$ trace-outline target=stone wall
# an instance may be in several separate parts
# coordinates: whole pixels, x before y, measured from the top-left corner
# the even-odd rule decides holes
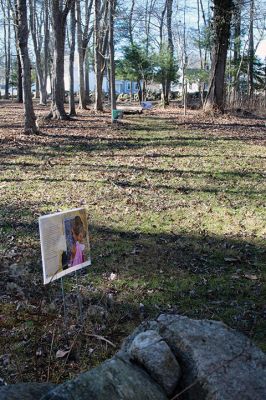
[[[229,328],[221,322],[193,320],[183,316],[163,314],[155,321],[145,322],[126,339],[120,351],[112,358],[103,363],[98,367],[79,375],[74,379],[59,385],[29,383],[25,384],[9,385],[0,388],[0,400],[75,400],[123,400],[164,400],[168,399],[211,400],[261,400],[266,398],[266,356],[245,336]]]

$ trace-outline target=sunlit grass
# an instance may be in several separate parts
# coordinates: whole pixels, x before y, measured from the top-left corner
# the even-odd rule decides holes
[[[1,232],[0,247],[6,269],[12,263],[18,263],[23,268],[27,263],[37,286],[28,287],[28,282],[19,282],[29,303],[33,302],[39,287],[48,310],[41,321],[36,321],[20,308],[16,310],[17,321],[7,319],[6,327],[15,324],[20,340],[22,332],[29,336],[37,325],[38,339],[43,341],[47,352],[52,338],[45,343],[43,330],[52,331],[60,309],[60,293],[58,284],[43,288],[37,219],[41,215],[84,205],[88,209],[92,252],[92,265],[85,274],[81,273],[79,279],[85,307],[92,303],[106,306],[108,295],[112,295],[114,303],[107,320],[97,328],[87,321],[86,329],[96,329],[119,345],[121,341],[141,320],[139,304],[145,304],[145,318],[151,318],[165,311],[176,312],[196,318],[218,319],[247,334],[265,350],[263,307],[265,274],[265,190],[263,170],[265,162],[265,148],[258,140],[264,129],[248,130],[245,138],[245,126],[240,130],[217,121],[204,126],[204,121],[180,125],[179,116],[168,120],[167,114],[125,118],[124,125],[111,127],[107,122],[108,116],[100,120],[88,112],[81,122],[71,121],[66,127],[58,121],[58,130],[43,122],[42,135],[34,137],[7,137],[2,147],[1,184]],[[84,356],[79,362],[81,369],[95,365],[112,354],[113,349],[105,349],[92,343],[97,348],[91,360]],[[66,293],[75,292],[75,279],[66,277]],[[76,372],[78,367],[68,365],[68,369],[60,372],[63,379]],[[55,299],[58,310],[50,313],[48,305]],[[80,343],[87,348],[91,346],[83,337]],[[34,321],[30,327],[23,323],[28,319]],[[109,279],[111,272],[117,274],[114,280]],[[11,302],[18,301],[9,293]],[[21,359],[30,350],[26,347]],[[5,305],[3,314],[10,313]],[[32,377],[27,370],[25,379]],[[16,256],[10,253],[15,246]],[[56,381],[56,373],[50,377]],[[12,313],[17,306],[12,304]],[[57,346],[61,343],[57,336]]]

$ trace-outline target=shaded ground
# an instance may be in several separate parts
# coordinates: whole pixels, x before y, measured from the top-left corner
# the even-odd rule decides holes
[[[93,366],[113,354],[125,336],[145,318],[150,318],[165,310],[185,314],[191,317],[221,320],[251,337],[260,347],[265,348],[265,255],[265,120],[227,116],[214,119],[190,112],[185,121],[179,110],[165,111],[158,109],[141,116],[127,116],[120,125],[111,126],[108,113],[95,116],[91,111],[82,112],[75,120],[66,122],[40,121],[41,133],[36,136],[22,135],[22,110],[20,105],[0,102],[1,169],[0,176],[1,202],[0,206],[1,222],[0,250],[1,254],[1,329],[0,374],[8,383],[31,380],[59,382]],[[77,322],[75,277],[68,276],[64,281],[66,290],[67,320],[64,327],[60,281],[43,287],[38,228],[38,216],[52,212],[76,207],[85,205],[89,212],[93,265],[89,270],[80,272],[78,281],[84,307],[84,323],[81,327]],[[90,305],[102,306],[108,311],[104,316],[86,317],[86,311]],[[69,351],[63,358],[56,358],[57,350]],[[37,112],[42,115],[48,111],[39,107]]]

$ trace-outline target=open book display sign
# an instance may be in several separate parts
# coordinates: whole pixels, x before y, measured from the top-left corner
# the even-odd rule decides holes
[[[80,208],[64,212],[56,213],[40,217],[39,223],[43,270],[44,284],[49,283],[65,275],[89,265],[91,265],[89,240],[88,239],[88,229],[87,214],[85,208]]]

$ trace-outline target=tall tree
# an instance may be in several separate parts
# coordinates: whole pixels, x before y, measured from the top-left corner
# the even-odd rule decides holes
[[[253,73],[254,75],[254,58],[255,54],[254,47],[254,0],[250,0],[250,10],[249,31],[249,46],[248,51],[249,55],[248,76],[248,93],[249,99],[251,99],[253,95],[254,91],[254,78]]]
[[[3,14],[3,20],[4,42],[4,49],[5,71],[5,91],[4,98],[7,99],[9,98],[9,87],[10,83],[11,65],[11,21],[10,8],[6,0],[1,0],[1,6]]]
[[[36,94],[37,92],[37,82],[39,86],[40,100],[40,105],[46,105],[47,99],[47,72],[43,64],[42,55],[42,49],[43,45],[48,47],[48,42],[46,38],[48,34],[48,29],[45,28],[47,8],[47,0],[42,3],[39,9],[36,0],[28,0],[29,4],[29,11],[30,27],[33,45],[35,55],[36,65]],[[48,49],[44,49],[44,53],[47,54]],[[46,60],[43,62],[46,63]]]
[[[135,0],[132,0],[131,2],[131,6],[128,19],[128,33],[130,45],[132,46],[134,45],[133,30],[134,32],[133,25],[133,20],[135,5]],[[130,81],[130,101],[132,101],[133,97],[133,83],[131,79]]]
[[[20,58],[19,46],[17,34],[18,19],[18,15],[17,4],[15,4],[15,8],[13,3],[9,2],[10,9],[12,10],[13,22],[15,36],[16,52],[16,57],[17,61],[16,65],[17,69],[16,73],[17,79],[17,97],[16,101],[19,103],[23,103],[23,94],[22,73],[22,68]]]
[[[116,101],[115,80],[115,70],[114,49],[114,16],[116,4],[116,0],[109,0],[109,31],[109,57],[110,79],[110,83],[111,105],[111,110],[115,110],[116,108]]]
[[[137,81],[138,87],[138,96],[140,102],[144,100],[143,89],[141,82],[146,82],[150,79],[153,74],[153,68],[154,66],[153,61],[153,57],[147,56],[146,50],[143,46],[139,46],[134,44],[133,46],[127,46],[123,48],[123,53],[124,57],[117,65],[118,75],[124,79],[127,79]]]
[[[169,97],[174,66],[174,49],[172,31],[172,14],[173,0],[165,0],[165,6],[162,13],[162,23],[163,25],[163,20],[165,12],[166,12],[167,39],[167,48],[164,47],[162,42],[160,46],[160,52],[162,56],[163,54],[163,59],[168,61],[164,66],[164,78],[162,81],[162,97],[164,106],[169,105]],[[160,28],[161,33],[160,35],[162,39],[162,32]]]
[[[64,80],[64,64],[65,46],[66,28],[66,24],[67,16],[75,0],[50,0],[51,16],[52,27],[53,35],[53,55],[52,78],[52,99],[51,112],[49,116],[55,119],[68,119],[64,106],[65,93]]]
[[[86,49],[93,32],[93,28],[89,29],[93,0],[85,0],[84,6],[85,14],[85,18],[82,22],[81,4],[81,0],[76,0],[77,20],[77,42],[78,46],[79,68],[79,107],[86,110],[86,101],[85,78],[85,65]]]
[[[182,97],[184,110],[184,114],[186,115],[187,103],[187,76],[186,78],[187,72],[188,57],[187,54],[187,40],[186,13],[186,0],[184,0],[183,19],[183,26],[182,55]]]
[[[22,103],[23,101],[23,92],[22,75],[22,68],[19,53],[19,48],[20,47],[16,46],[17,50],[17,99],[15,100],[19,103]]]
[[[102,94],[101,69],[102,61],[102,55],[100,52],[100,1],[96,0],[94,0],[94,38],[95,60],[95,75],[96,79],[95,96],[95,109],[98,111],[103,111]]]
[[[145,33],[145,37],[144,41],[146,45],[145,46],[147,55],[148,55],[150,50],[151,32],[151,26],[153,13],[157,0],[147,0],[143,3],[145,4],[144,13],[144,23]],[[169,0],[171,1],[173,0]]]
[[[204,105],[204,110],[207,111],[211,110],[224,111],[224,96],[225,72],[227,55],[230,33],[230,29],[231,17],[233,9],[233,0],[214,0],[214,5],[212,25],[212,48],[211,69],[208,93],[207,94]]]
[[[28,38],[27,11],[27,7],[26,0],[17,0],[16,6],[17,8],[18,23],[17,26],[17,36],[19,47],[20,56],[22,68],[23,86],[24,112],[25,119],[24,120],[24,131],[28,133],[35,133],[38,131],[36,123],[36,119],[33,107],[32,97],[31,90],[31,70],[29,57],[28,50]]]
[[[90,69],[91,65],[90,64],[90,60],[91,54],[88,48],[86,49],[85,58],[85,87],[86,103],[87,105],[90,104],[91,99],[90,98]]]
[[[95,108],[98,112],[103,110],[103,102],[102,89],[103,77],[106,66],[106,55],[108,44],[108,0],[103,0],[102,2],[99,0],[94,0],[94,43],[95,75],[96,79],[95,98]]]
[[[74,82],[74,69],[75,47],[76,25],[75,8],[75,4],[73,3],[71,7],[70,13],[69,46],[70,50],[69,55],[69,114],[73,116],[76,115],[75,104]]]
[[[135,4],[135,0],[132,0],[131,2],[131,6],[128,20],[128,24],[129,40],[132,47],[134,43],[133,36],[133,19]]]
[[[233,99],[235,100],[239,90],[239,74],[237,73],[241,60],[241,12],[243,0],[236,0],[235,2],[235,6],[233,12],[233,64],[234,68],[233,81]]]

